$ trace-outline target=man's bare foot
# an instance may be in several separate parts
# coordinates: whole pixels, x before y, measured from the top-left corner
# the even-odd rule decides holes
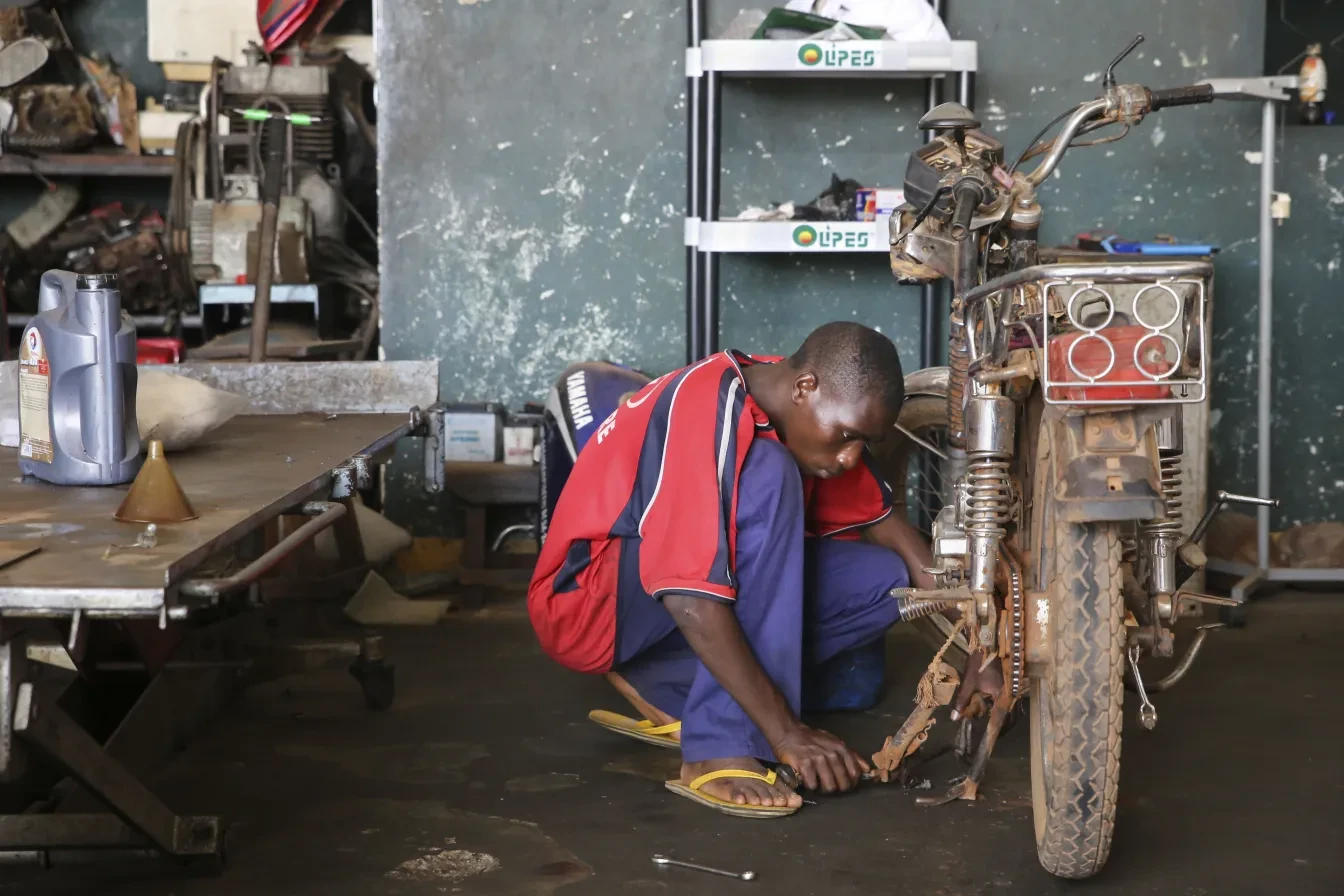
[[[616,672],[607,672],[605,678],[636,710],[642,717],[651,721],[657,726],[663,726],[675,723],[676,719],[658,709],[642,698],[632,685]],[[679,741],[680,737],[680,731],[669,733],[672,738]]]
[[[767,785],[764,781],[748,778],[720,778],[706,783],[700,788],[701,792],[742,805],[787,807],[800,808],[803,804],[802,797],[779,781],[772,785]],[[722,758],[682,764],[681,781],[688,786],[697,778],[707,773],[725,769],[743,770],[766,774],[767,770],[758,760],[748,757]]]

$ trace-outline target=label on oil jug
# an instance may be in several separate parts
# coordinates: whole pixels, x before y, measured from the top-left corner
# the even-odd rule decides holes
[[[30,328],[24,334],[19,357],[19,394],[21,439],[20,457],[51,464],[53,458],[50,425],[50,368],[45,345],[40,332],[35,328]]]

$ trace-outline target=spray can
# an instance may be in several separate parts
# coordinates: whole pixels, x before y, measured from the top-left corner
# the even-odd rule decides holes
[[[63,271],[47,271],[40,281],[37,313],[24,331],[19,353],[20,465],[21,473],[60,485],[114,485],[132,481],[142,464],[135,401],[137,383],[135,327],[129,316],[123,312],[115,275],[79,275]]]
[[[1302,124],[1319,124],[1323,116],[1323,105],[1326,98],[1327,75],[1325,63],[1321,57],[1322,48],[1320,43],[1313,43],[1308,45],[1305,58],[1299,72],[1299,99],[1301,104],[1300,115]]]

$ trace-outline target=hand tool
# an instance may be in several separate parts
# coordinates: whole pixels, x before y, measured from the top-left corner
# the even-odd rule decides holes
[[[754,880],[755,876],[754,871],[735,872],[677,860],[661,855],[655,854],[651,860],[656,864],[662,866],[676,866],[746,881]]]
[[[801,777],[793,767],[785,764],[780,764],[775,767],[776,774],[781,783],[794,790],[798,790],[804,785]],[[878,773],[872,770],[862,773],[859,781],[870,781],[878,779]]]

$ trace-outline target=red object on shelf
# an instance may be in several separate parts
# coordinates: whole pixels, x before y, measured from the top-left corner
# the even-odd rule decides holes
[[[1048,345],[1051,388],[1056,401],[1149,401],[1170,397],[1170,387],[1164,382],[1130,386],[1089,384],[1086,378],[1078,376],[1074,369],[1097,379],[1098,383],[1132,381],[1150,381],[1150,376],[1165,375],[1172,367],[1164,352],[1166,340],[1144,327],[1127,325],[1104,328],[1096,333],[1072,332],[1052,337]],[[1144,346],[1140,356],[1143,366],[1142,372],[1134,363],[1135,349],[1141,342]],[[1084,385],[1073,389],[1060,384],[1079,383]],[[1073,368],[1069,364],[1069,353],[1072,348]]]
[[[155,337],[157,338],[137,338],[137,364],[147,365],[154,364],[173,364],[180,363],[185,349],[184,341],[180,339]]]

